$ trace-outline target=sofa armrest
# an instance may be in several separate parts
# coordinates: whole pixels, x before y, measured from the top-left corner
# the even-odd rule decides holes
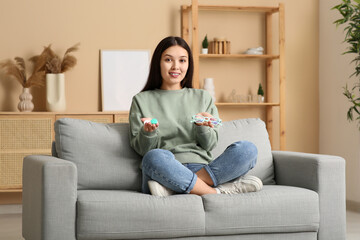
[[[318,235],[318,239],[323,240],[346,240],[346,212],[345,179],[345,161],[343,158],[336,156],[313,154],[278,151],[272,151],[273,155],[275,170],[275,179],[278,185],[285,185],[306,188],[317,192],[319,196],[320,220],[320,227]]]
[[[76,224],[77,177],[77,170],[75,165],[71,162],[50,156],[38,155],[32,155],[24,158],[23,167],[23,206],[22,229],[23,237],[27,240],[55,240],[59,239],[76,240],[76,235],[75,230]]]

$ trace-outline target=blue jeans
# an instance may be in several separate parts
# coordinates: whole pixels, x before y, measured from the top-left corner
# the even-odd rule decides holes
[[[170,151],[161,149],[154,149],[145,154],[142,161],[142,193],[150,193],[147,182],[150,180],[154,180],[166,187],[178,193],[188,193],[193,189],[197,179],[196,172],[203,168],[207,171],[213,182],[215,187],[219,185],[237,178],[244,175],[255,166],[257,159],[257,148],[253,143],[246,141],[240,141],[232,144],[218,157],[207,165],[194,163],[185,164],[181,164]]]

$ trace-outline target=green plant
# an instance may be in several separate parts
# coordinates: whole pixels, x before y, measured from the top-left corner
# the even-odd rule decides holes
[[[202,47],[204,48],[208,48],[209,43],[208,42],[207,35],[206,35],[203,40],[202,43]]]
[[[352,3],[351,0],[342,0],[342,3],[332,8],[332,10],[338,10],[342,17],[334,22],[338,26],[343,24],[347,27],[344,28],[345,36],[344,42],[348,43],[349,45],[347,49],[343,54],[354,54],[355,56],[351,63],[355,63],[355,72],[351,74],[350,78],[355,75],[355,77],[359,77],[360,74],[360,0],[352,0],[357,3]],[[351,104],[348,110],[347,114],[347,118],[350,122],[356,120],[360,126],[360,79],[358,78],[350,90],[347,84],[344,88],[344,92],[343,93]],[[354,114],[358,115],[354,118]]]
[[[264,92],[261,84],[260,82],[259,85],[257,93],[259,95],[264,96]]]

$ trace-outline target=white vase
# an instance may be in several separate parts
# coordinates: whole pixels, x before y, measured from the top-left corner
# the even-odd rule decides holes
[[[213,78],[205,78],[204,81],[204,89],[208,91],[212,97],[214,102],[216,101],[215,92],[215,90]]]
[[[208,48],[202,48],[201,51],[202,54],[208,54]]]
[[[257,102],[259,103],[263,103],[264,101],[264,96],[260,95],[257,95]]]
[[[33,98],[29,88],[23,88],[23,92],[21,93],[19,97],[20,101],[18,105],[18,108],[20,112],[31,112],[34,108],[34,104],[32,102],[32,98]]]
[[[48,111],[53,112],[58,112],[65,111],[66,109],[65,87],[65,78],[63,73],[58,73],[60,74],[46,74],[46,106]]]

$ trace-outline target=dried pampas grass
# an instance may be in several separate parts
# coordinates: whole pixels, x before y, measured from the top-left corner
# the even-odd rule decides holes
[[[41,54],[32,57],[28,60],[33,64],[33,70],[31,76],[27,79],[25,60],[20,57],[15,57],[14,60],[8,60],[4,62],[0,63],[0,69],[4,69],[5,73],[15,78],[24,88],[28,88],[34,86],[39,87],[45,85],[45,77],[46,73],[63,73],[69,70],[75,66],[78,60],[72,55],[69,54],[76,51],[79,49],[80,42],[73,46],[67,49],[62,59],[51,49],[51,44],[45,47]]]
[[[39,71],[33,72],[33,73],[28,79],[27,76],[26,71],[26,67],[24,59],[19,57],[15,57],[14,61],[12,60],[8,60],[2,63],[0,63],[0,68],[4,69],[6,74],[15,78],[24,88],[28,88],[33,86],[37,87],[44,86],[45,78],[45,71]]]
[[[72,52],[78,51],[80,43],[78,43],[73,46],[67,49],[62,59],[57,55],[54,52],[51,48],[51,43],[49,46],[45,47],[44,48],[43,52],[39,56],[35,56],[34,61],[37,61],[44,65],[40,66],[45,68],[43,69],[48,73],[63,73],[69,70],[75,66],[77,62],[77,59],[73,56],[69,54]]]
[[[45,66],[46,66],[46,72],[49,73],[61,73],[61,59],[57,56],[56,56],[53,58],[48,60]]]
[[[67,55],[63,60],[61,64],[61,68],[62,72],[65,72],[69,70],[75,66],[77,62],[77,60],[74,56],[70,55]]]
[[[51,49],[51,45],[50,45],[46,47],[45,46],[43,52],[39,55],[37,55],[29,59],[34,65],[33,73],[34,72],[41,71],[45,71],[46,69],[46,63],[51,59],[55,57],[56,57],[56,55]]]

